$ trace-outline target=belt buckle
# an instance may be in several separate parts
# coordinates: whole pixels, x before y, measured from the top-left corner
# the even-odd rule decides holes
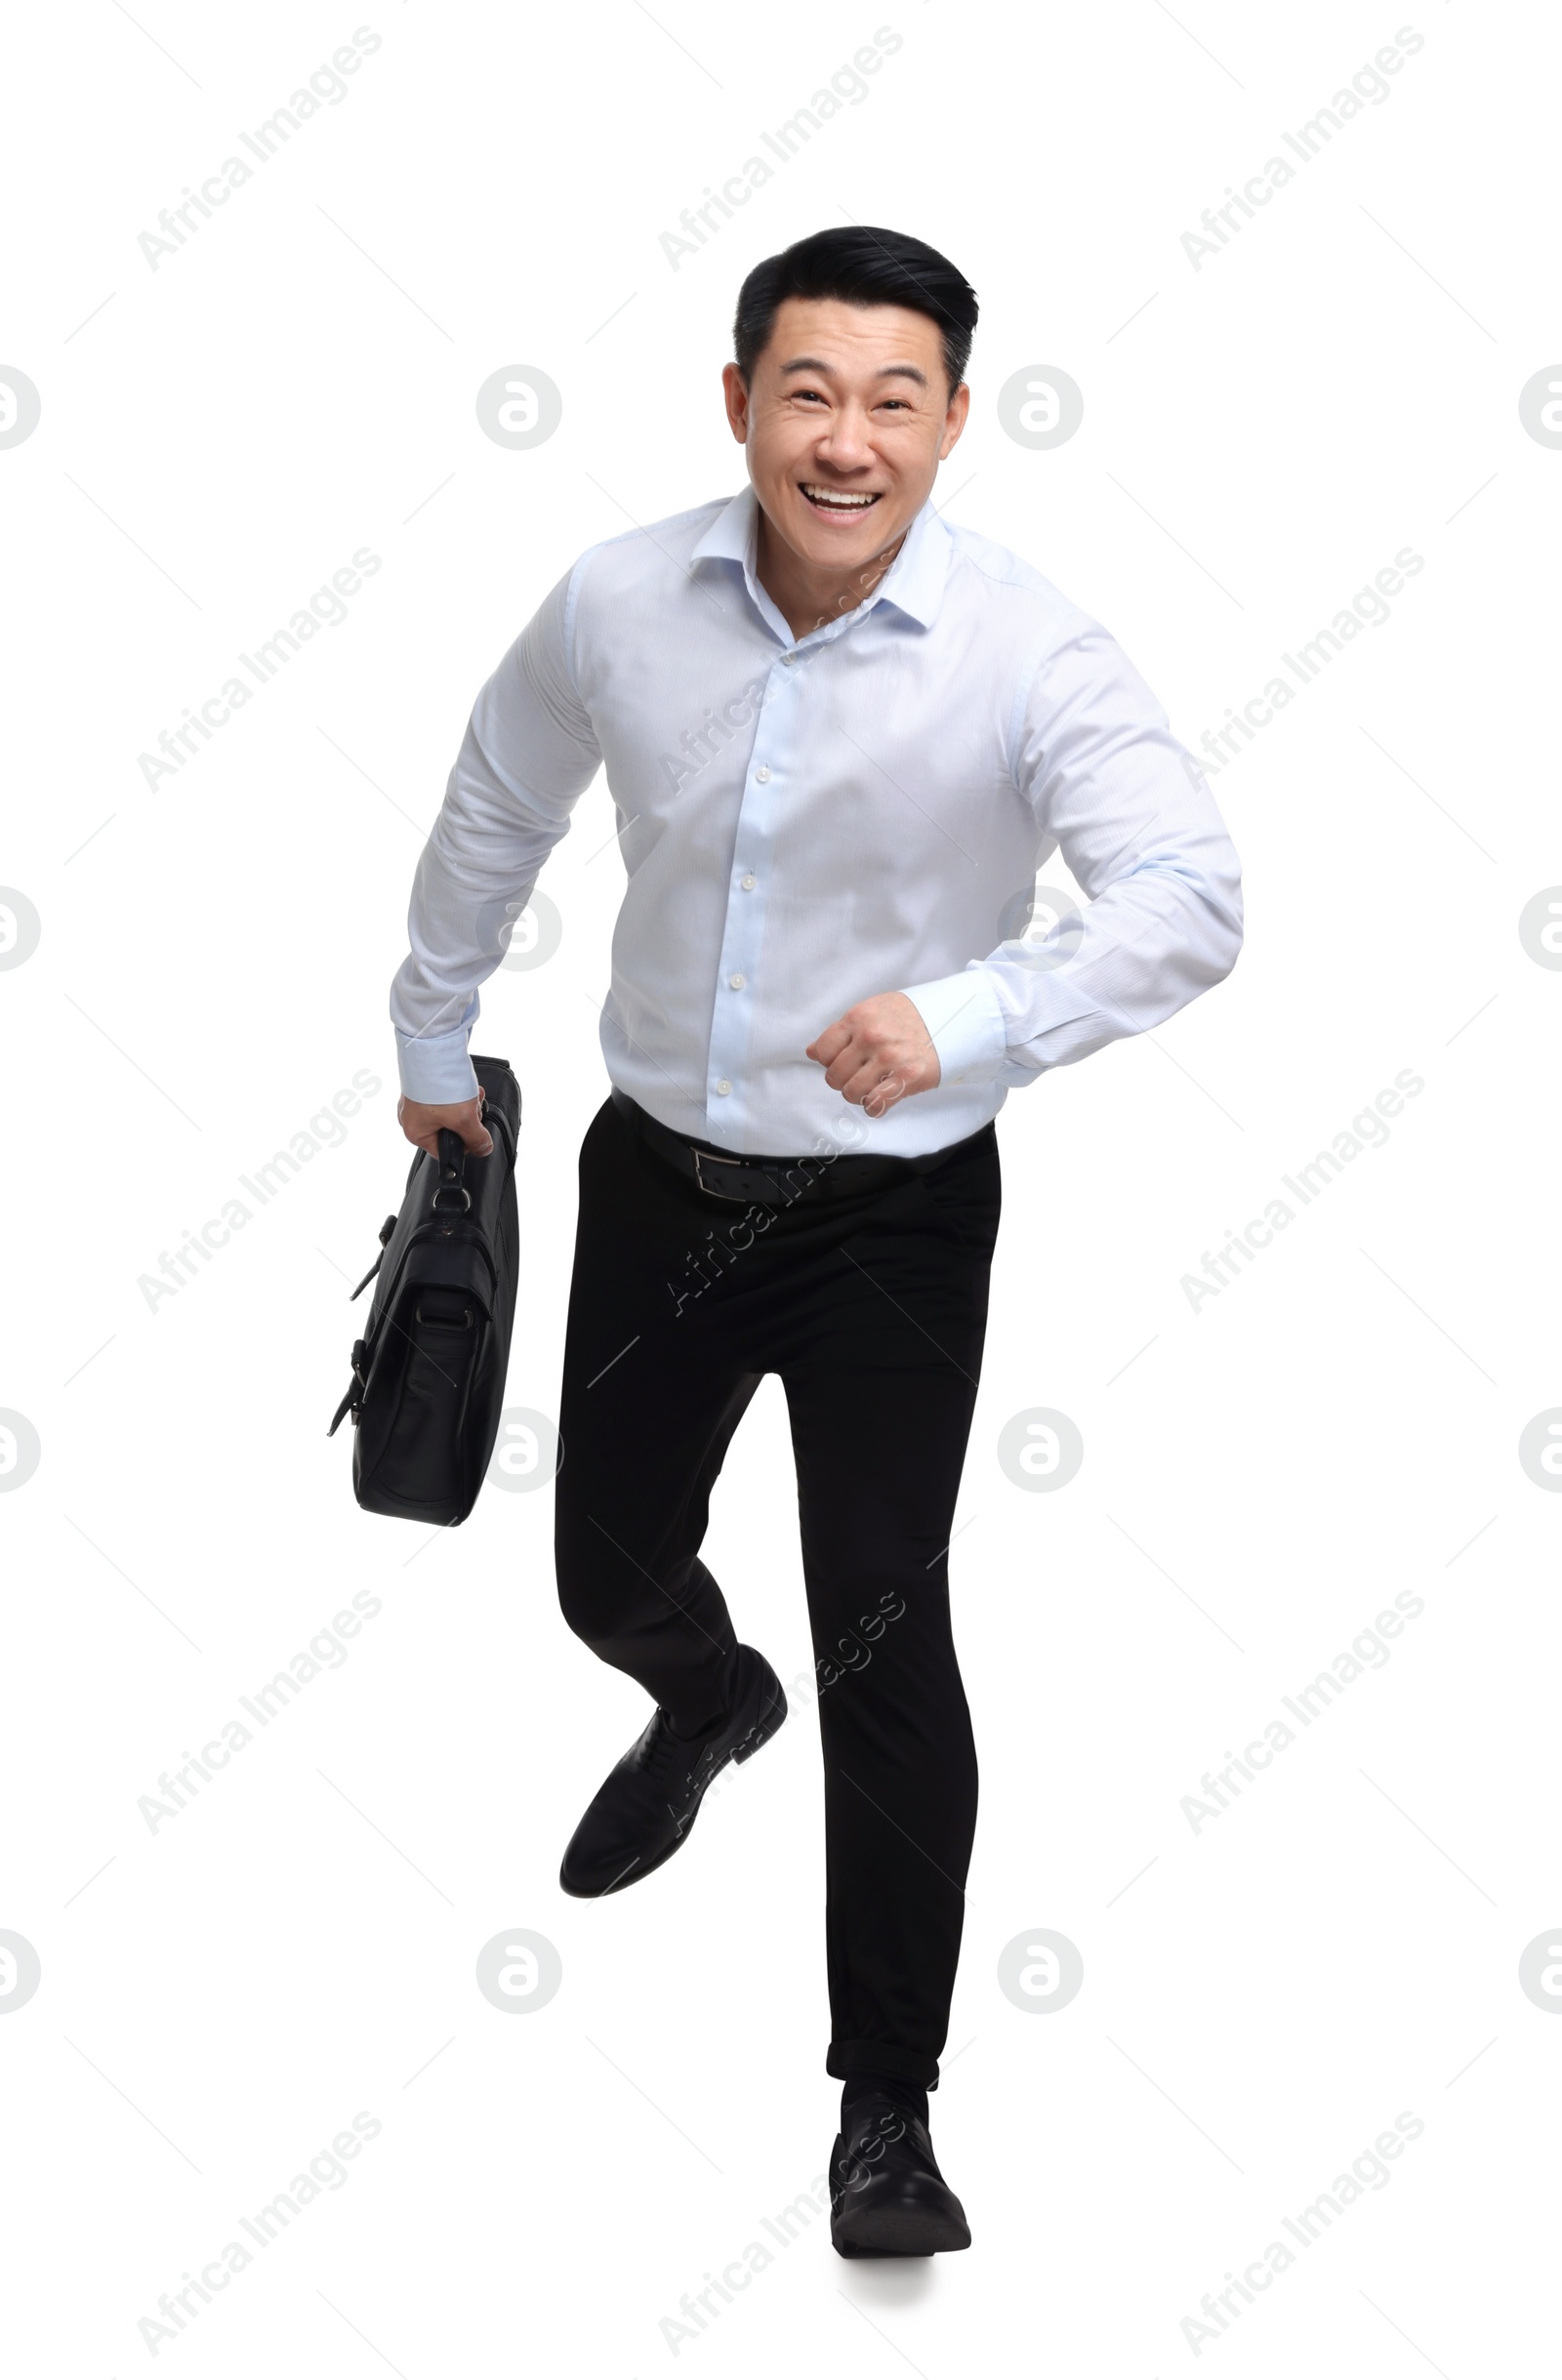
[[[724,1189],[705,1179],[702,1168],[707,1165],[721,1165],[747,1171],[746,1162],[740,1158],[716,1155],[689,1143],[694,1165],[694,1175],[697,1185],[705,1194],[730,1201],[741,1200],[745,1195],[744,1191]]]

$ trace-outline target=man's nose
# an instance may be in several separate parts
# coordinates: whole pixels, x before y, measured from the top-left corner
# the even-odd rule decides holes
[[[867,415],[860,412],[844,411],[835,418],[818,444],[819,456],[840,471],[859,470],[873,461]]]

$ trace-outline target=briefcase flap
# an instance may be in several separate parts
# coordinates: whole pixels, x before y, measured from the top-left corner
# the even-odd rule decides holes
[[[492,1318],[496,1307],[497,1284],[486,1241],[480,1245],[470,1232],[423,1240],[409,1250],[393,1293],[399,1301],[423,1290],[435,1288],[463,1293],[480,1307],[485,1317]]]

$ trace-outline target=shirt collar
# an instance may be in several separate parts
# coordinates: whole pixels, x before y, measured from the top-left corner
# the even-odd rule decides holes
[[[953,542],[929,497],[909,527],[897,556],[873,600],[890,603],[926,630],[932,628],[940,607]],[[709,558],[736,561],[742,568],[751,595],[759,605],[760,592],[755,574],[760,508],[751,482],[728,501],[693,549],[690,565]]]

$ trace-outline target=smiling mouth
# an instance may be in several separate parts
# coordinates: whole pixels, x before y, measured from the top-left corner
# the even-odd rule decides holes
[[[800,492],[816,513],[841,517],[862,514],[873,509],[884,491],[855,492],[831,489],[819,483],[799,482]]]

